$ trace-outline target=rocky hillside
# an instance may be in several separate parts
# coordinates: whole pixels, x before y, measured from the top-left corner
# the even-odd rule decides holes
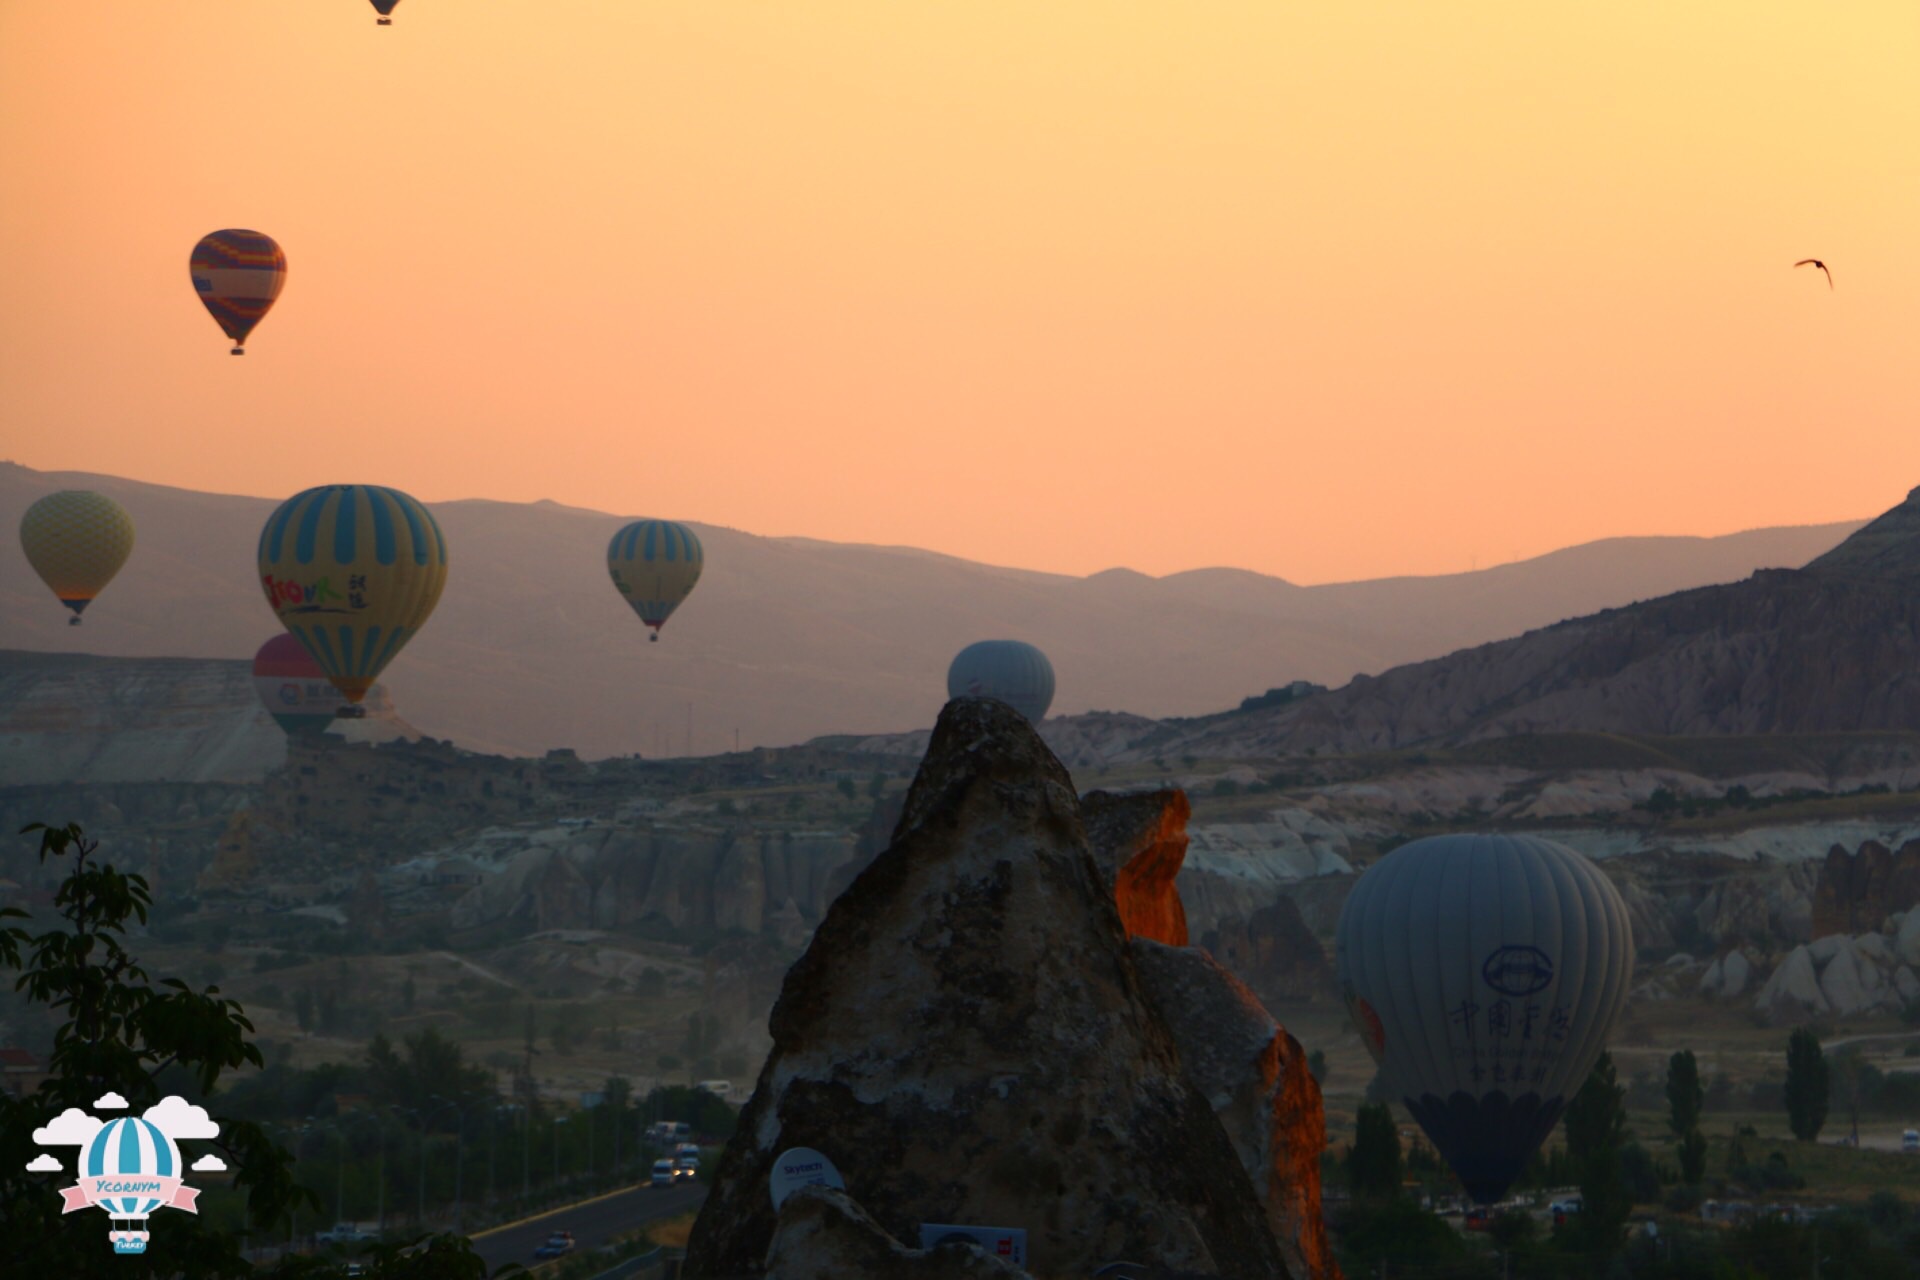
[[[1694,589],[1564,622],[1374,676],[1359,676],[1343,687],[1195,720],[1148,723],[1080,718],[1047,729],[1069,756],[1094,754],[1107,762],[1188,755],[1217,758],[1336,754],[1453,745],[1519,734],[1589,733],[1687,736],[1821,733],[1920,729],[1920,489],[1905,501],[1803,569],[1761,569],[1743,582]]]
[[[249,662],[170,658],[105,659],[82,655],[0,651],[0,777],[6,785],[259,781],[287,760],[286,738],[261,705],[251,684]],[[376,742],[420,736],[394,712],[383,686],[375,686],[366,700],[367,719],[337,722],[330,732],[345,741]]]
[[[758,536],[697,523],[708,557],[699,591],[653,645],[606,580],[603,549],[623,517],[555,505],[465,501],[434,504],[452,551],[448,587],[432,621],[387,672],[399,709],[426,732],[473,749],[530,756],[564,745],[587,756],[709,754],[734,746],[788,744],[821,734],[905,730],[930,724],[944,699],[946,663],[964,643],[1014,635],[1046,649],[1058,675],[1057,713],[1116,707],[1147,716],[1188,715],[1234,706],[1246,695],[1300,678],[1331,684],[1603,607],[1806,560],[1833,547],[1854,525],[1762,530],[1723,537],[1614,539],[1472,574],[1310,587],[1230,569],[1203,570],[1155,579],[1121,569],[1079,578],[986,566],[921,551]],[[0,524],[10,529],[34,499],[59,488],[98,488],[126,506],[140,531],[133,559],[75,629],[16,551],[0,555],[0,647],[110,655],[244,659],[276,629],[254,582],[254,544],[273,500],[192,492],[85,473],[44,473],[0,463]]]

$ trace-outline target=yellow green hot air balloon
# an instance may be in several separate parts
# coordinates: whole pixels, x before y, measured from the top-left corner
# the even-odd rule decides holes
[[[416,633],[434,609],[446,579],[447,556],[444,538],[434,518],[419,501],[395,489],[370,485],[329,485],[306,490],[283,503],[267,520],[259,542],[258,565],[267,600],[286,629],[301,641],[330,681],[353,705],[358,703],[390,661]]]
[[[93,491],[59,491],[41,498],[30,507],[22,518],[20,530],[21,545],[33,569],[74,615],[69,625],[79,625],[81,613],[115,576],[133,550],[134,526],[127,512],[115,500]]]
[[[645,625],[652,629],[650,640],[657,641],[664,622],[694,588],[703,568],[703,548],[690,528],[674,521],[642,520],[628,524],[615,534],[608,548],[608,567],[613,583]]]

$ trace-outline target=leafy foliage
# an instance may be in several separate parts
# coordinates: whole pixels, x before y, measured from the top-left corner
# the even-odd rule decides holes
[[[1705,1096],[1695,1056],[1690,1049],[1673,1053],[1669,1061],[1665,1095],[1669,1105],[1669,1127],[1676,1138],[1684,1138],[1696,1129],[1704,1107]]]
[[[1829,1100],[1830,1072],[1818,1038],[1810,1029],[1802,1028],[1794,1030],[1789,1040],[1787,1055],[1787,1076],[1784,1095],[1791,1130],[1800,1141],[1812,1141],[1817,1137],[1826,1120]]]
[[[1381,1104],[1363,1104],[1357,1111],[1355,1137],[1347,1159],[1347,1173],[1350,1187],[1356,1199],[1380,1201],[1395,1197],[1400,1190],[1402,1163],[1399,1135],[1390,1108]]]
[[[145,879],[92,860],[98,845],[85,839],[81,827],[32,824],[22,834],[39,833],[39,861],[71,860],[52,903],[62,925],[37,934],[4,921],[28,918],[17,910],[0,911],[0,967],[17,973],[16,991],[60,1017],[46,1079],[36,1091],[17,1100],[0,1094],[0,1233],[6,1238],[8,1274],[68,1277],[242,1277],[257,1274],[242,1252],[245,1235],[220,1229],[198,1214],[161,1213],[150,1222],[150,1252],[137,1255],[112,1254],[100,1213],[63,1214],[53,1178],[23,1171],[38,1153],[33,1131],[69,1107],[87,1109],[108,1090],[122,1095],[135,1115],[158,1103],[167,1089],[160,1077],[182,1080],[208,1102],[221,1130],[216,1146],[244,1198],[247,1225],[263,1232],[317,1198],[294,1180],[291,1154],[277,1147],[257,1124],[222,1113],[216,1091],[222,1076],[236,1069],[264,1065],[242,1006],[210,987],[196,991],[178,979],[153,979],[125,948],[128,922],[146,923],[152,904]],[[392,1245],[368,1274],[398,1280],[481,1280],[485,1267],[465,1240],[442,1236],[407,1251]],[[332,1274],[328,1264],[312,1258],[289,1258],[268,1273],[284,1277]]]

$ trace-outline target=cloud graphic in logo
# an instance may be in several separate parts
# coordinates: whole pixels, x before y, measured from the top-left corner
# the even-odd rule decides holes
[[[32,1137],[35,1144],[42,1146],[85,1146],[103,1126],[103,1121],[77,1108],[68,1108],[47,1125],[34,1131]]]
[[[213,1139],[219,1135],[218,1125],[210,1119],[204,1108],[188,1103],[178,1095],[170,1095],[145,1112],[143,1117],[173,1139]]]
[[[110,1091],[94,1101],[93,1106],[94,1110],[125,1110],[129,1105],[125,1098],[115,1092]]]
[[[191,1167],[194,1172],[219,1172],[226,1171],[228,1167],[222,1159],[216,1155],[210,1154],[203,1156],[194,1162]]]
[[[26,1170],[30,1172],[44,1173],[59,1172],[64,1168],[62,1162],[50,1154],[43,1153],[25,1166]]]

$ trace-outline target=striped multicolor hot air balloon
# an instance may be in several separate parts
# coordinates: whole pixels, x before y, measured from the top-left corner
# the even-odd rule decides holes
[[[658,641],[660,628],[693,589],[703,569],[703,550],[697,537],[685,524],[659,520],[641,520],[629,524],[615,534],[608,548],[608,569],[614,585],[646,626],[652,629],[651,641]]]
[[[287,630],[300,640],[333,685],[353,704],[359,703],[382,670],[422,626],[435,607],[446,580],[447,554],[443,535],[431,513],[415,499],[395,489],[369,485],[331,485],[309,489],[287,500],[269,517],[260,537],[257,561],[268,603]]]
[[[232,355],[243,355],[245,339],[269,310],[282,290],[287,272],[286,256],[276,242],[266,235],[251,230],[231,229],[212,232],[197,243],[190,258],[191,279],[202,303],[234,344]]]
[[[79,625],[81,613],[115,576],[133,550],[134,526],[127,512],[115,500],[93,491],[59,491],[39,499],[24,513],[20,528],[21,545],[32,567],[65,606],[74,612],[69,625]]]

